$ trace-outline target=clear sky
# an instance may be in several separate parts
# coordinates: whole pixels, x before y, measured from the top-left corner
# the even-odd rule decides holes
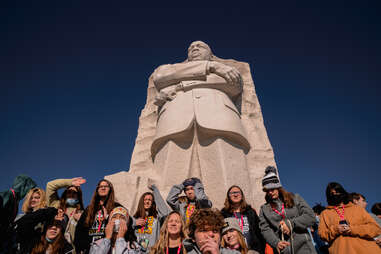
[[[339,181],[347,190],[363,193],[371,204],[381,201],[379,188],[381,176],[379,163],[381,136],[380,67],[381,41],[379,8],[374,1],[299,1],[296,5],[288,1],[249,1],[245,4],[234,1],[203,2],[179,1],[173,3],[138,1],[86,1],[2,1],[0,15],[0,191],[9,188],[14,178],[21,172],[32,176],[40,186],[45,187],[47,180],[84,176],[88,181],[83,187],[85,201],[87,205],[98,181],[105,175],[128,169],[138,127],[138,118],[145,103],[148,77],[156,67],[162,64],[180,62],[186,58],[186,50],[191,41],[200,40],[207,42],[218,57],[236,59],[250,64],[266,127],[274,152],[283,185],[290,191],[300,193],[312,206],[316,201],[325,204],[324,190],[329,181]]]

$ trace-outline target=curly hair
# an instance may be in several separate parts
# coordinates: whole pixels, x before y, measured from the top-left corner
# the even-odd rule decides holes
[[[177,214],[181,223],[181,227],[180,234],[181,242],[188,237],[185,227],[185,224],[180,213],[177,211],[172,211],[166,218],[160,231],[160,235],[159,238],[156,243],[151,249],[150,254],[166,254],[166,251],[169,246],[169,242],[168,223],[169,219],[173,214]],[[182,244],[182,254],[186,254],[186,251],[184,246]]]
[[[225,224],[224,222],[224,218],[221,213],[217,209],[211,208],[206,208],[202,209],[195,210],[195,212],[191,215],[189,224],[188,225],[188,233],[190,238],[195,239],[195,233],[196,229],[203,230],[208,229],[206,230],[211,230],[221,232],[221,231]]]
[[[32,208],[30,206],[30,199],[31,199],[33,194],[37,192],[40,196],[40,202],[38,206],[38,209],[47,207],[47,201],[45,191],[42,189],[37,187],[32,189],[27,193],[22,206],[22,210],[24,213],[31,212],[32,212]]]

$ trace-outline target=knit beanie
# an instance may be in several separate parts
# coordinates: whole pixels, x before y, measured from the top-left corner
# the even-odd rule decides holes
[[[280,180],[277,173],[277,169],[276,168],[272,166],[268,166],[265,170],[265,175],[262,180],[262,185],[264,190],[273,189],[279,188],[282,187]]]
[[[225,223],[223,228],[222,229],[222,235],[226,232],[230,230],[231,229],[233,229],[241,233],[242,235],[242,231],[238,223],[238,221],[237,219],[232,217],[227,217],[229,218],[225,218],[224,221]]]

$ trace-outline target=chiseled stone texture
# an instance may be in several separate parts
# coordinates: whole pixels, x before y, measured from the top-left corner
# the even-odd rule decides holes
[[[145,192],[150,190],[146,186],[151,183],[155,183],[159,188],[164,199],[165,199],[171,186],[163,186],[160,182],[161,177],[159,172],[155,172],[153,162],[151,156],[151,145],[155,136],[156,131],[157,113],[158,108],[154,103],[157,92],[151,75],[148,82],[147,99],[146,104],[140,115],[138,133],[131,161],[129,172],[123,171],[112,175],[104,176],[113,183],[116,191],[116,200],[134,212],[140,197]],[[265,127],[260,106],[251,74],[250,67],[248,63],[236,61],[231,59],[224,59],[213,57],[213,60],[236,68],[240,73],[244,84],[242,93],[235,102],[237,108],[241,110],[241,120],[246,132],[251,148],[245,157],[250,177],[250,186],[240,186],[246,191],[251,191],[252,198],[246,201],[259,211],[260,205],[264,203],[264,194],[262,190],[261,182],[266,167],[270,165],[276,166],[272,147],[269,141]],[[215,208],[222,209],[228,185],[223,193],[216,193],[216,187],[205,183],[205,192],[211,199]],[[234,168],[229,172],[231,178],[235,177]],[[217,173],[219,169],[215,169]],[[184,175],[184,179],[188,177]]]

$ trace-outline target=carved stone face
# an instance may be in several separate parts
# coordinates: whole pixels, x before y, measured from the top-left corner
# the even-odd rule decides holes
[[[201,41],[196,41],[191,43],[188,49],[188,59],[189,61],[206,60],[210,60],[212,55],[212,53],[210,47],[205,43]]]

